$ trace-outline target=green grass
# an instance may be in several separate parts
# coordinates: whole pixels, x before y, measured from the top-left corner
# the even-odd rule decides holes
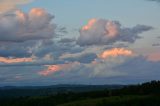
[[[57,106],[160,106],[160,97],[158,96],[114,96],[112,97],[102,98],[94,99],[90,99],[78,101],[73,102],[60,105]]]

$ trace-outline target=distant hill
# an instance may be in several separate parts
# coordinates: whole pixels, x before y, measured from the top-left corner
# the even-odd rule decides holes
[[[144,83],[141,84],[124,86],[122,85],[60,85],[37,87],[7,87],[2,87],[0,91],[0,97],[1,95],[0,102],[0,106],[160,106],[160,81],[153,81]]]
[[[10,86],[0,87],[0,98],[11,97],[17,97],[34,96],[44,96],[53,95],[58,93],[75,92],[84,92],[101,90],[110,89],[119,89],[124,87],[124,85],[54,85],[50,86],[18,86],[20,87],[16,86]]]

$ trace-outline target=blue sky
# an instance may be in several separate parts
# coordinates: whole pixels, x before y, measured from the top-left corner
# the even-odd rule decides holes
[[[81,0],[82,1],[75,0],[77,1],[73,0],[66,1],[52,0],[53,1],[48,0],[42,1],[44,0],[38,0],[24,6],[22,6],[22,9],[29,10],[34,7],[41,7],[46,9],[57,17],[56,18],[55,20],[60,24],[63,25],[67,25],[71,27],[77,27],[81,26],[85,23],[91,18],[95,17],[96,18],[105,18],[114,20],[118,20],[122,22],[126,25],[132,26],[137,23],[142,24],[147,24],[156,26],[160,26],[159,25],[156,20],[158,20],[160,16],[158,13],[159,7],[160,9],[159,4],[157,4],[154,2],[146,2],[146,0],[125,0],[121,1],[111,0],[96,0],[92,1],[88,0],[89,1]],[[74,18],[72,17],[75,16]]]
[[[160,16],[159,12],[160,8],[160,0],[86,0],[31,0],[33,1],[25,0],[0,0],[0,76],[0,86],[13,85],[42,85],[65,84],[122,84],[137,83],[152,80],[159,80],[160,73],[158,70],[160,67]]]

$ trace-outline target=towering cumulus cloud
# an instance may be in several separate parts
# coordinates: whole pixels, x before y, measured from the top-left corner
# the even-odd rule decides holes
[[[54,35],[54,30],[56,26],[53,24],[51,22],[54,17],[54,16],[50,14],[43,9],[39,8],[34,8],[30,10],[29,13],[25,13],[19,10],[17,10],[13,12],[8,13],[4,13],[0,15],[0,41],[18,42],[22,42],[30,40],[34,40],[49,39],[53,37]]]
[[[111,44],[116,42],[118,41],[134,43],[136,39],[140,38],[139,34],[140,34],[145,31],[151,30],[152,28],[153,27],[142,25],[138,25],[132,28],[126,28],[122,27],[120,23],[117,21],[113,21],[102,19],[91,19],[88,23],[88,24],[82,27],[80,31],[80,35],[78,39],[77,43],[82,46],[91,45],[102,45]]]

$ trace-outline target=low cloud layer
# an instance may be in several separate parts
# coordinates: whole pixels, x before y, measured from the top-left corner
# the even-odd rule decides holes
[[[10,58],[0,57],[0,63],[5,63],[9,64],[14,63],[18,63],[29,62],[33,62],[33,58]]]
[[[82,46],[91,45],[103,45],[112,44],[119,41],[133,43],[134,43],[137,39],[142,38],[138,35],[146,31],[153,29],[151,26],[141,25],[136,25],[136,26],[132,28],[128,28],[122,27],[122,25],[117,21],[113,21],[102,19],[91,19],[88,23],[87,25],[83,26],[80,30],[80,35],[77,41],[77,45],[78,44]]]

